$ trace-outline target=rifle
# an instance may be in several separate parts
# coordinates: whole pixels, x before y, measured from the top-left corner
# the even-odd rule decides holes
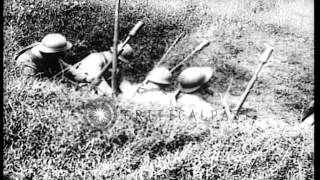
[[[205,41],[201,41],[203,42],[197,46],[188,56],[175,66],[170,70],[171,74],[173,72],[182,65],[183,65],[183,63],[190,59],[193,55],[200,51],[205,47],[209,45],[211,43],[207,40],[203,40]],[[173,98],[174,103],[176,103],[176,100],[179,95],[180,95],[181,92],[182,91],[178,90],[174,93]]]
[[[200,51],[205,47],[209,45],[211,43],[207,40],[205,40],[195,48],[187,57],[178,64],[171,69],[170,71],[171,73],[173,72],[178,68],[184,63],[188,60],[196,53]]]
[[[251,80],[250,81],[246,89],[242,95],[235,109],[235,113],[232,119],[237,115],[239,111],[247,97],[257,78],[263,66],[269,59],[273,51],[273,47],[270,46],[266,44],[265,45],[267,48],[263,53],[260,58],[261,63],[260,64]]]
[[[196,47],[189,55],[178,64],[171,69],[170,71],[171,73],[173,72],[185,62],[190,59],[193,55],[201,50],[205,47],[211,43],[207,40],[204,40],[201,44]],[[148,79],[147,77],[141,85],[139,85],[139,86],[135,92],[134,93],[132,97],[136,96],[135,95],[138,91],[143,85],[147,84],[148,80]]]
[[[164,61],[166,57],[173,48],[178,42],[185,34],[184,32],[180,34],[175,40],[165,53],[155,66],[154,68],[159,67],[160,64]],[[145,79],[138,87],[135,91],[132,97],[134,97],[136,94],[141,88],[142,87],[148,83],[148,74]]]
[[[135,36],[139,29],[141,29],[141,27],[145,24],[141,21],[139,21],[131,30],[128,35],[124,42],[123,42],[121,46],[118,54],[117,55],[117,56],[121,55],[121,54],[123,50],[123,49],[127,43],[128,43],[131,38]],[[105,64],[103,68],[98,75],[93,81],[92,84],[91,82],[92,88],[93,88],[99,84],[101,79],[101,78],[105,72],[108,68],[111,63],[111,61],[110,61],[106,64]]]
[[[166,57],[173,48],[185,34],[183,31],[175,40],[166,52],[158,62],[155,66],[156,67],[157,67],[164,61]]]

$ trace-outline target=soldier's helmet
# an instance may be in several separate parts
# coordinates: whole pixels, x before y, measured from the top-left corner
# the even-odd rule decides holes
[[[148,80],[154,83],[162,84],[165,85],[169,85],[171,82],[172,74],[167,68],[163,67],[157,67],[159,68],[155,68],[151,71],[150,72],[148,76],[147,77]]]
[[[120,60],[124,62],[127,62],[128,63],[130,59],[131,59],[133,58],[133,54],[134,52],[132,47],[128,44],[127,43],[124,47],[122,52],[120,56],[119,57]],[[118,50],[120,50],[120,48],[122,45],[122,43],[120,43],[118,47]]]
[[[126,44],[123,48],[123,50],[120,56],[118,56],[118,59],[126,63],[129,63],[129,60],[133,59],[133,54],[134,52],[132,47],[128,44]],[[110,47],[111,51],[110,54],[108,51],[107,55],[109,58],[107,59],[112,59],[112,55],[111,52],[112,52],[114,48],[112,46],[111,49]],[[119,53],[121,46],[122,48],[123,43],[122,41],[119,45],[118,43],[118,53]]]
[[[179,90],[185,93],[191,93],[197,90],[203,85],[209,81],[213,74],[213,72],[211,68],[209,67],[190,67],[181,72],[179,76],[178,77],[178,86]]]
[[[67,50],[71,48],[72,46],[72,45],[68,40],[67,42],[66,37],[61,34],[57,33],[52,33],[47,35],[43,38],[39,47],[39,51],[45,53],[53,53],[62,52]]]

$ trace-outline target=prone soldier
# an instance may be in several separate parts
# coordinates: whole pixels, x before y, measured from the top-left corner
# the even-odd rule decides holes
[[[29,46],[18,53],[14,59],[16,60],[17,64],[20,68],[22,74],[28,76],[49,77],[53,76],[62,70],[66,63],[62,59],[65,55],[67,50],[68,50],[73,46],[70,42],[66,40],[65,36],[58,33],[47,34],[42,40],[41,43],[35,43]],[[78,81],[81,81],[85,79],[85,75],[79,72],[73,72],[72,77]]]
[[[194,112],[206,114],[207,116],[212,114],[213,108],[210,103],[209,103],[202,99],[202,94],[200,91],[205,89],[209,87],[208,83],[211,78],[213,74],[212,68],[208,67],[190,67],[181,72],[179,76],[178,77],[178,90],[175,94],[172,103],[175,105],[181,106],[185,111],[194,111]]]
[[[75,69],[85,74],[86,76],[86,81],[88,82],[92,82],[99,74],[104,66],[108,63],[112,62],[113,55],[112,54],[112,49],[111,51],[107,51],[92,53],[90,54],[82,60],[81,61],[79,65],[75,67]],[[125,45],[121,54],[118,58],[120,60],[125,63],[129,63],[129,60],[132,59],[133,55],[133,50],[131,46],[127,44],[128,45]],[[108,76],[103,76],[107,79],[109,79],[110,75],[108,71],[104,73]],[[118,52],[121,49],[119,49],[122,45],[123,44],[119,44],[118,48]]]
[[[159,103],[163,105],[169,105],[170,103],[170,99],[169,97],[163,90],[171,84],[172,74],[167,68],[163,67],[159,67],[155,68],[151,71],[150,72],[146,78],[147,79],[146,83],[141,84],[131,85],[128,81],[124,80],[120,85],[120,88],[122,92],[122,98],[129,99],[133,100],[134,102],[143,103]],[[137,88],[139,88],[140,89],[136,92]]]
[[[111,64],[113,58],[112,51],[112,47],[110,51],[108,51],[98,52],[89,54],[89,55],[82,60],[80,62],[76,67],[69,65],[69,71],[73,74],[77,72],[81,72],[80,73],[85,75],[85,82],[90,83],[92,83],[98,76],[106,64]],[[111,75],[111,65],[109,69],[109,70],[104,72],[101,80],[98,86],[97,87],[97,91],[99,95],[111,95],[112,91],[111,87],[110,87],[109,83]],[[129,63],[129,60],[131,60],[133,56],[133,51],[132,47],[128,44],[126,44],[123,48],[123,50],[120,56],[118,56],[118,59],[125,63]],[[119,51],[122,44],[119,44],[118,48],[118,52]]]

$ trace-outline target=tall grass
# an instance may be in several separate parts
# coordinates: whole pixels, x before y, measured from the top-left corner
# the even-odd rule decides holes
[[[80,1],[34,1],[39,3],[9,1],[5,2],[6,6],[5,23],[5,27],[9,28],[12,27],[15,34],[12,40],[20,46],[25,46],[36,40],[40,41],[45,34],[52,32],[59,32],[65,35],[71,42],[76,43],[72,51],[71,55],[76,55],[76,59],[71,56],[66,59],[72,62],[80,60],[88,54],[90,50],[95,50],[99,51],[108,50],[112,43],[114,11],[112,3],[104,1],[93,1],[84,0]],[[171,39],[178,35],[181,31],[189,31],[195,26],[201,22],[201,18],[198,16],[200,11],[195,8],[191,9],[187,8],[189,3],[183,5],[183,7],[174,10],[175,14],[172,14],[173,9],[168,6],[152,6],[143,1],[124,1],[121,9],[119,35],[123,41],[131,28],[140,20],[144,22],[145,26],[131,42],[132,46],[136,51],[137,58],[130,63],[126,65],[125,71],[133,75],[145,73],[145,69],[136,67],[144,67],[149,70],[164,51]],[[84,40],[88,46],[78,48],[77,43]]]

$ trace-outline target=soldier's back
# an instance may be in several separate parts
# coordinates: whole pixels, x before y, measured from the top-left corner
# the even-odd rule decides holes
[[[141,84],[132,84],[128,81],[124,80],[120,85],[120,88],[122,92],[121,97],[135,102],[135,103],[146,104],[153,104],[170,105],[170,96],[166,93],[160,90],[147,90],[141,93],[136,93],[135,95],[135,92],[140,85]]]
[[[45,65],[43,57],[38,49],[37,45],[27,50],[21,54],[16,58],[16,62],[19,67],[21,70],[23,75],[35,75],[39,73],[43,73],[47,71],[46,70],[47,66]]]
[[[182,107],[181,108],[186,112],[189,113],[193,111],[194,113],[199,114],[205,114],[208,116],[212,114],[214,110],[213,106],[209,103],[205,101],[200,97],[196,95],[192,94],[182,94],[177,100],[177,105]]]
[[[88,81],[92,80],[93,79],[98,76],[98,75],[101,71],[103,67],[106,63],[106,60],[102,52],[96,52],[98,53],[94,53],[90,54],[87,56],[82,60],[77,68],[80,72],[85,73],[87,76]]]
[[[167,94],[162,91],[158,90],[150,90],[143,93],[139,93],[134,97],[134,101],[140,103],[158,104],[165,105],[170,105],[170,98]]]

